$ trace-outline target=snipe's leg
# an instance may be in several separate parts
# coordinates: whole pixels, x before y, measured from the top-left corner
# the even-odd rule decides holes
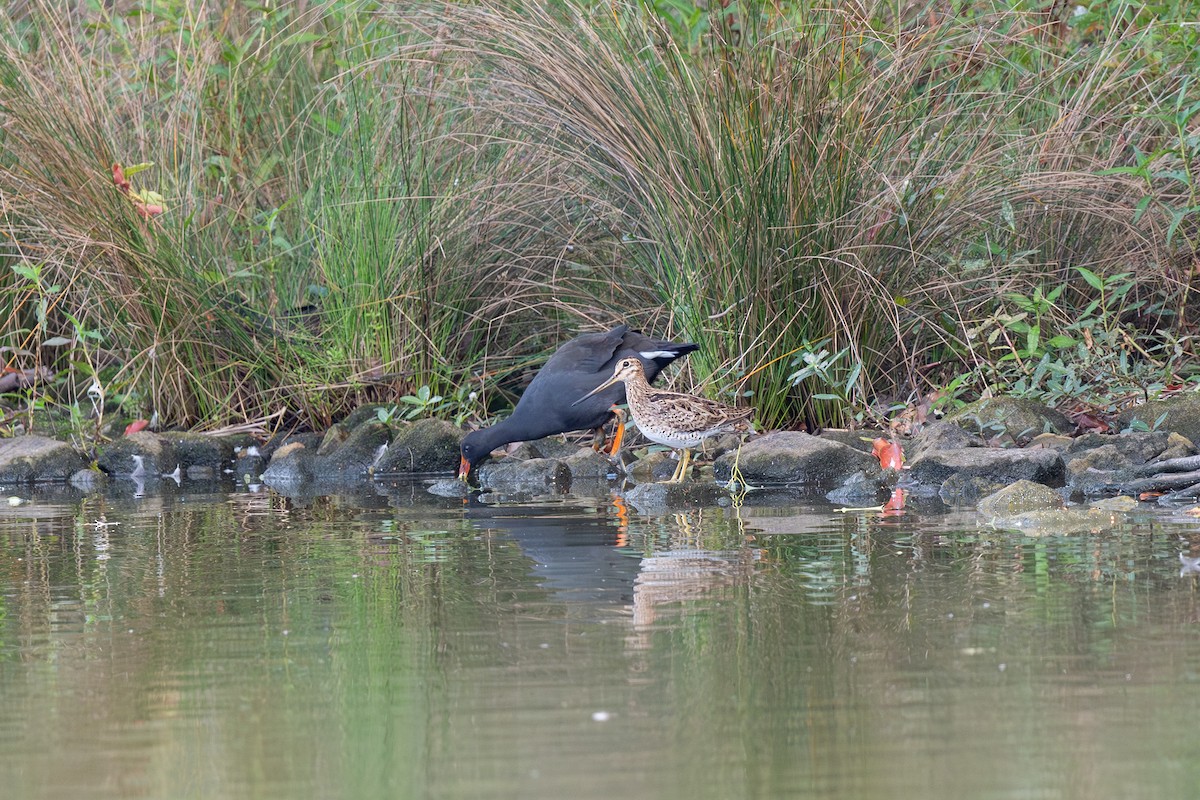
[[[667,482],[670,483],[681,483],[687,473],[688,466],[690,461],[690,450],[686,448],[682,449],[679,461],[672,476]]]

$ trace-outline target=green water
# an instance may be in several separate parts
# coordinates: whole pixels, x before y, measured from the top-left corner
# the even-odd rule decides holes
[[[1105,535],[1031,538],[981,528],[972,515],[837,513],[824,504],[712,509],[680,515],[641,516],[606,498],[552,500],[492,507],[434,498],[415,485],[386,496],[294,500],[263,494],[192,493],[41,501],[0,511],[0,797],[17,798],[1177,798],[1200,796],[1200,612],[1196,573],[1181,574],[1180,553],[1200,555],[1200,524],[1186,517],[1149,517]]]

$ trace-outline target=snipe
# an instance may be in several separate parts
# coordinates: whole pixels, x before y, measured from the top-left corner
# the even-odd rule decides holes
[[[718,434],[729,432],[741,433],[750,430],[750,420],[754,412],[754,408],[737,408],[693,395],[654,389],[647,381],[641,362],[635,358],[624,358],[616,364],[612,377],[581,398],[577,403],[618,382],[624,383],[629,409],[640,431],[650,440],[682,451],[678,465],[668,482],[675,483],[682,481],[687,472],[690,461],[690,449],[696,447],[705,439]]]

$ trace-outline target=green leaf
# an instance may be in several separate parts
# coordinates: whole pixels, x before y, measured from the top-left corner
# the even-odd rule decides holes
[[[1046,341],[1046,346],[1050,348],[1060,349],[1065,348],[1074,347],[1076,343],[1076,340],[1066,335],[1059,334]]]
[[[857,362],[853,367],[846,381],[845,385],[848,392],[857,386],[858,380],[863,366],[861,362]]]
[[[154,162],[144,162],[123,167],[124,178],[129,179],[141,172],[155,166]]]
[[[1080,274],[1089,285],[1098,290],[1103,290],[1104,286],[1103,280],[1095,273],[1083,267],[1075,267],[1076,271]]]
[[[66,345],[72,344],[72,340],[68,338],[60,336],[56,336],[46,340],[41,344],[45,347],[60,347]]]
[[[23,264],[15,264],[10,267],[15,274],[35,284],[40,281],[40,270],[36,268]]]
[[[1200,209],[1200,207],[1191,207],[1175,211],[1172,215],[1172,220],[1167,230],[1166,237],[1166,243],[1170,245],[1175,233],[1183,220],[1190,214]]]
[[[1153,198],[1152,196],[1145,196],[1139,200],[1135,207],[1135,211],[1132,220],[1135,225],[1147,209]]]

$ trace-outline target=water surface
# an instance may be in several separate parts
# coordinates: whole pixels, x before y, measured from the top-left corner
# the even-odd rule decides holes
[[[1186,516],[1148,515],[1101,535],[1030,537],[988,529],[971,514],[836,512],[828,504],[796,498],[659,516],[639,515],[613,496],[492,505],[434,498],[417,483],[383,495],[290,499],[276,495],[187,490],[154,496],[47,497],[0,512],[0,779],[4,798],[890,798],[1071,798],[1196,797],[1200,791],[1200,642],[1196,572],[1181,572],[1180,554],[1200,556],[1200,524]]]

